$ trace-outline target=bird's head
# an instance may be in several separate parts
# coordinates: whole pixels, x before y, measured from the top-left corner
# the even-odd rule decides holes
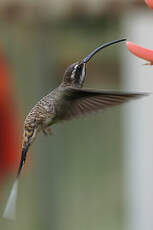
[[[86,63],[81,62],[78,62],[71,64],[66,70],[64,74],[64,80],[63,78],[64,84],[79,88],[83,85],[85,79],[86,71]]]
[[[67,68],[64,74],[64,76],[62,84],[64,84],[66,86],[70,86],[80,88],[82,87],[85,80],[86,72],[86,66],[90,59],[98,52],[102,49],[106,47],[126,40],[127,39],[119,39],[121,40],[117,40],[107,43],[104,44],[94,50],[86,57],[82,60],[72,64]]]

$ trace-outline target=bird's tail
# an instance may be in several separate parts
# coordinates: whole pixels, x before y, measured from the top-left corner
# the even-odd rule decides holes
[[[7,203],[3,214],[3,218],[11,220],[14,220],[16,217],[16,203],[18,191],[18,183],[19,181],[17,177],[12,187]]]
[[[23,168],[23,167],[25,163],[28,150],[31,143],[30,140],[32,135],[30,136],[25,130],[23,140],[23,144],[21,158],[20,163],[16,177],[16,179],[13,185],[7,202],[3,215],[4,218],[12,220],[15,219],[16,215],[16,203],[18,191],[19,177]]]
[[[36,129],[32,128],[34,127],[29,126],[27,128],[26,126],[24,132],[23,136],[23,140],[22,151],[20,163],[18,170],[17,175],[16,177],[18,178],[21,172],[26,160],[28,150],[32,142],[33,142],[36,135]]]
[[[16,217],[16,203],[18,191],[19,178],[20,174],[25,162],[27,153],[28,151],[29,145],[28,143],[24,149],[23,147],[22,154],[19,167],[17,174],[16,179],[13,185],[7,202],[3,215],[3,217],[7,219],[14,220]]]
[[[18,178],[25,163],[26,158],[29,147],[30,144],[29,143],[27,144],[26,145],[22,150],[22,153],[20,163],[18,170],[16,178],[17,177]]]
[[[12,187],[9,198],[8,199],[5,210],[4,211],[3,216],[4,218],[12,220],[15,219],[16,215],[16,202],[18,190],[19,178],[20,175],[26,160],[27,153],[30,146],[33,141],[35,140],[36,136],[38,130],[37,129],[33,129],[33,127],[27,127],[29,128],[25,128],[24,133],[23,142],[22,153],[20,163],[17,174],[16,179]]]

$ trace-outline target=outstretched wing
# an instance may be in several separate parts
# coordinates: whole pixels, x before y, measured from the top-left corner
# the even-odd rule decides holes
[[[100,90],[88,89],[81,89],[69,87],[64,91],[64,96],[63,101],[59,107],[58,110],[58,116],[60,120],[68,120],[82,116],[92,112],[97,112],[95,111],[103,110],[106,108],[120,104],[126,102],[131,99],[134,99],[139,98],[146,95],[147,94],[140,93],[120,92]]]

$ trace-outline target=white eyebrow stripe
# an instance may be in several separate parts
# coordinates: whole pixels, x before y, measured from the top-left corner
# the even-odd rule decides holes
[[[76,67],[74,67],[74,68],[71,75],[71,79],[74,79],[75,74],[76,70]]]
[[[77,69],[78,65],[75,65],[74,69]]]
[[[73,70],[71,75],[71,79],[74,79],[75,74],[76,70],[79,65],[75,65],[74,69]]]

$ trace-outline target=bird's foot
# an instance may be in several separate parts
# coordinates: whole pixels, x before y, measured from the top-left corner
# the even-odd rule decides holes
[[[50,135],[51,136],[52,135],[51,128],[45,128],[47,129],[42,129],[42,130],[45,136],[46,135]]]

